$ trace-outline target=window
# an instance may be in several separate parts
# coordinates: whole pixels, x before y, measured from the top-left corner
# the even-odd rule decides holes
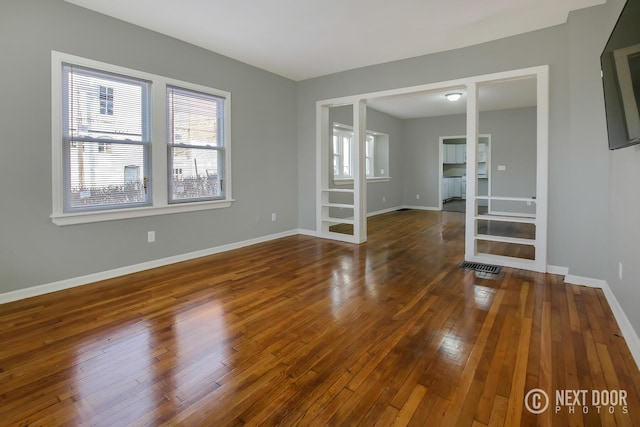
[[[352,150],[353,132],[340,129],[334,127],[333,138],[333,158],[334,178],[339,179],[353,179]]]
[[[64,180],[64,212],[148,205],[150,200],[144,178],[148,175],[150,135],[149,128],[149,82],[142,80],[108,73],[70,64],[64,64],[62,68],[62,113],[63,129],[62,140],[64,156],[63,166]],[[125,169],[126,165],[135,165],[142,171],[136,180],[125,181]],[[113,114],[114,92],[119,100],[118,114]],[[106,158],[96,155],[107,151],[113,155]]]
[[[334,180],[340,182],[349,183],[353,180],[355,167],[354,168],[353,147],[354,135],[353,130],[350,126],[334,123],[332,141],[333,171]],[[388,169],[389,135],[371,131],[367,131],[365,138],[365,172],[368,181],[377,181],[389,180]]]
[[[230,93],[223,91],[52,51],[52,149],[53,223],[63,225],[228,207],[231,203],[230,162],[229,148],[230,140]]]
[[[170,86],[167,89],[168,131],[169,157],[171,174],[169,178],[171,203],[199,200],[214,200],[222,197],[222,160],[224,151],[223,136],[224,99],[220,97],[176,87]]]
[[[100,104],[100,114],[107,115],[113,115],[113,88],[111,87],[100,86],[99,90]]]
[[[367,177],[373,176],[374,172],[374,156],[375,154],[374,143],[375,139],[373,134],[367,134],[365,142],[365,169]]]

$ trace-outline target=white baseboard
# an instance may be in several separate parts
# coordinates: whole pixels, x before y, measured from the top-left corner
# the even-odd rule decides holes
[[[297,234],[313,237],[319,237],[319,233],[315,230],[307,229],[297,229]]]
[[[640,339],[636,331],[626,315],[615,295],[605,280],[589,278],[571,275],[566,275],[564,281],[569,284],[582,285],[595,288],[601,288],[611,309],[629,349],[636,363],[636,367],[640,367]]]
[[[223,252],[273,240],[298,234],[306,234],[301,231],[307,232],[312,230],[292,230],[247,240],[188,253],[123,267],[110,270],[36,286],[0,294],[0,304],[11,302],[88,284],[125,275],[168,265],[201,257]]]
[[[395,211],[402,208],[397,206],[398,207],[393,207],[377,211],[369,212],[367,213],[367,217],[371,217],[387,213]]]
[[[417,206],[407,205],[403,205],[401,208],[406,209],[424,210],[431,211],[439,211],[442,210],[438,207],[433,207]],[[401,209],[400,208],[396,208],[399,209]]]
[[[547,265],[547,273],[552,274],[565,276],[568,275],[569,270],[568,267],[556,266],[551,265]]]

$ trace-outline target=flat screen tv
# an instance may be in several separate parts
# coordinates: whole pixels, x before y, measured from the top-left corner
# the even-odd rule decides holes
[[[609,146],[611,150],[621,148],[640,143],[640,0],[627,0],[600,58],[602,73]]]

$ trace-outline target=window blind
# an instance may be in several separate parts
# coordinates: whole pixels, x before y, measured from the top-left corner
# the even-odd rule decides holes
[[[63,64],[63,133],[62,137],[64,160],[65,212],[74,211],[128,207],[150,204],[149,160],[150,130],[150,83],[144,80],[109,73],[69,64]]]
[[[224,143],[224,98],[204,93],[172,86],[167,86],[168,138],[170,169],[169,167],[170,203],[190,201],[219,199],[223,197],[223,185],[224,173],[223,169]]]

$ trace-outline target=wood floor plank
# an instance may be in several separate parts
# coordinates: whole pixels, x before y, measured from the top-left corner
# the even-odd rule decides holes
[[[491,426],[542,425],[640,425],[640,373],[601,290],[566,284],[557,276],[506,268],[496,275],[482,277],[459,267],[464,255],[464,214],[410,210],[369,217],[367,243],[356,245],[298,235],[28,299],[0,305],[0,426],[130,425],[238,426],[242,425]],[[537,387],[554,399],[556,390],[577,389],[599,390],[618,389],[627,392],[628,407],[622,411],[581,414],[552,408],[537,416],[524,407],[525,394]]]

